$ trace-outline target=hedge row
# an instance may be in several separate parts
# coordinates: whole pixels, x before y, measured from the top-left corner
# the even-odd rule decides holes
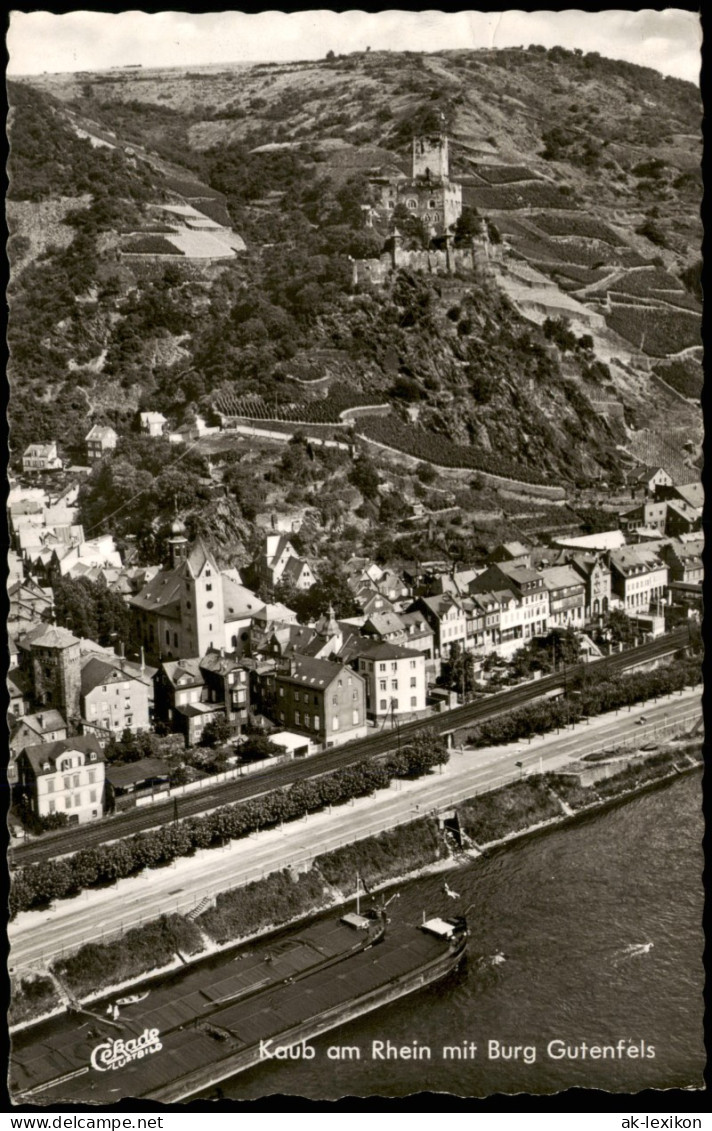
[[[537,778],[530,781],[520,781],[467,801],[457,809],[460,825],[466,834],[480,844],[486,844],[554,817],[561,815],[561,807],[549,792],[544,779]]]
[[[220,944],[252,934],[271,926],[287,922],[304,914],[316,912],[332,900],[332,895],[319,874],[311,870],[295,878],[287,868],[244,886],[217,895],[215,906],[205,911],[198,919],[201,928]]]
[[[352,892],[357,874],[366,888],[383,881],[423,867],[439,859],[443,852],[443,845],[435,818],[427,817],[409,823],[376,836],[354,842],[317,858],[315,864],[327,883],[346,894]]]
[[[508,743],[578,722],[584,717],[596,715],[674,692],[700,681],[699,663],[692,661],[676,661],[669,666],[646,672],[635,672],[612,679],[595,672],[586,675],[585,681],[568,696],[536,702],[508,714],[496,717],[481,724],[468,734],[468,744],[475,746],[487,746]]]
[[[8,1012],[8,1022],[11,1026],[52,1011],[61,1005],[53,980],[45,975],[31,975],[16,980],[11,978],[11,994]]]
[[[192,817],[112,843],[82,850],[70,857],[30,865],[13,874],[9,900],[11,917],[22,911],[42,906],[55,899],[73,896],[85,888],[103,885],[191,854],[196,850],[221,845],[227,840],[244,837],[261,829],[299,818],[330,805],[337,805],[386,787],[395,778],[420,776],[450,757],[439,742],[426,740],[416,742],[385,762],[369,759],[355,766],[296,783],[288,789],[278,789],[243,803],[221,807],[206,815]]]
[[[108,943],[89,943],[71,956],[53,962],[53,968],[70,991],[79,998],[113,985],[119,985],[148,971],[170,964],[178,951],[186,955],[196,954],[205,947],[200,932],[193,923],[176,914],[162,916],[146,925],[132,929],[120,938]]]

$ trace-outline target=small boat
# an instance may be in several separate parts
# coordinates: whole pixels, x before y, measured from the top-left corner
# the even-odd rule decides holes
[[[130,995],[117,999],[116,1000],[116,1005],[123,1006],[137,1003],[146,999],[149,995],[150,991],[148,989],[147,991]]]

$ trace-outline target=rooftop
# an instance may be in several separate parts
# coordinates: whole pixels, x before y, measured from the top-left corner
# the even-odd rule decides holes
[[[36,774],[51,773],[55,772],[57,759],[63,754],[69,752],[92,753],[96,755],[96,761],[104,762],[104,754],[96,737],[92,735],[85,735],[52,742],[36,744],[25,747],[23,752],[29,760]]]

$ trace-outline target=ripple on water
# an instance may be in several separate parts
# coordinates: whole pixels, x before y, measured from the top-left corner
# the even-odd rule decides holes
[[[632,1093],[647,1087],[701,1087],[705,1060],[702,1033],[702,824],[699,774],[694,774],[567,828],[514,845],[457,872],[458,904],[444,896],[442,876],[427,877],[401,886],[396,914],[417,923],[423,912],[447,914],[470,903],[471,937],[466,968],[461,974],[313,1041],[317,1052],[314,1061],[264,1066],[222,1084],[224,1096],[249,1099],[278,1092],[332,1100],[346,1094],[399,1096],[426,1089],[478,1096],[497,1091],[547,1093],[578,1085]],[[654,1048],[655,1057],[592,1060],[547,1058],[547,1043],[555,1039],[574,1049],[586,1043],[611,1044],[621,1039]],[[369,1058],[372,1040],[389,1040],[397,1045],[429,1045],[433,1059],[376,1061]],[[536,1049],[534,1061],[487,1059],[487,1042]],[[476,1042],[476,1058],[451,1062],[442,1058],[442,1046]],[[361,1061],[327,1061],[328,1045],[359,1045]]]

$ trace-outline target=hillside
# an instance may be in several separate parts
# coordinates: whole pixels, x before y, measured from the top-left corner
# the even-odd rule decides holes
[[[450,443],[453,463],[523,479],[582,484],[602,477],[615,482],[633,429],[677,428],[695,440],[702,434],[699,414],[700,100],[693,85],[594,55],[533,47],[526,51],[357,54],[314,63],[39,76],[10,85],[11,377],[12,459],[32,440],[58,437],[71,458],[81,459],[81,439],[93,422],[108,422],[127,434],[139,407],[163,410],[175,427],[195,410],[337,425],[344,407],[390,404],[390,417],[367,420],[359,430],[423,458]],[[369,172],[408,167],[411,136],[444,122],[451,141],[451,176],[462,183],[465,208],[486,218],[499,249],[493,261],[446,279],[400,271],[382,288],[353,285],[351,259],[377,255],[387,231],[364,227],[362,205],[369,201]]]

